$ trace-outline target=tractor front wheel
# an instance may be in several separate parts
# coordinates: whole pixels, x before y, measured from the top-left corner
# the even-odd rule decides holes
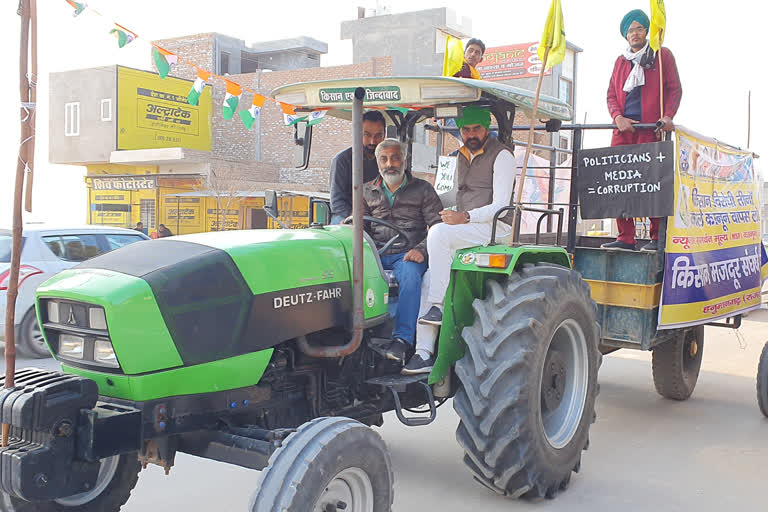
[[[76,495],[47,502],[28,502],[11,496],[0,491],[0,511],[5,512],[117,512],[128,499],[132,490],[136,485],[141,467],[136,453],[131,453],[109,457],[101,460],[100,470],[95,484],[92,489]]]
[[[454,407],[460,419],[456,438],[465,451],[464,461],[479,482],[501,495],[529,498],[553,497],[568,485],[572,471],[579,471],[582,450],[587,448],[589,428],[595,417],[595,401],[598,390],[597,375],[602,356],[599,351],[600,329],[596,319],[596,304],[591,300],[589,288],[577,272],[561,266],[541,264],[527,265],[504,281],[488,280],[485,299],[474,300],[475,322],[462,330],[466,347],[465,356],[455,365],[460,387],[454,399]]]
[[[304,424],[286,438],[282,445],[270,456],[269,465],[263,471],[261,484],[251,502],[251,512],[326,512],[331,510],[349,512],[390,512],[393,500],[393,474],[389,453],[381,437],[370,428],[355,420],[341,417],[330,418],[326,417],[313,420]]]

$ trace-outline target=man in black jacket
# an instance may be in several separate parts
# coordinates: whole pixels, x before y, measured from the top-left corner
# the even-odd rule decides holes
[[[391,344],[386,349],[386,354],[390,359],[405,362],[406,355],[413,348],[421,295],[422,277],[427,268],[426,253],[426,239],[428,227],[441,222],[440,211],[442,207],[439,197],[430,183],[414,177],[405,170],[407,147],[397,139],[386,139],[375,148],[375,155],[381,176],[363,185],[364,214],[387,221],[397,226],[407,234],[408,240],[398,240],[380,257],[384,269],[393,270],[399,286],[399,296]],[[383,225],[371,223],[368,232],[375,241],[385,243],[397,233]],[[427,364],[431,354],[420,354],[421,361]]]
[[[336,155],[331,163],[330,176],[330,195],[332,216],[331,223],[338,224],[352,213],[352,148],[350,147]],[[369,111],[364,114],[362,124],[363,132],[362,136],[363,146],[363,183],[373,180],[379,176],[379,172],[374,153],[376,147],[385,137],[386,122],[382,113],[378,111]]]

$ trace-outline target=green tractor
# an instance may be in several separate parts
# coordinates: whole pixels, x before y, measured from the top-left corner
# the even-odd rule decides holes
[[[459,419],[457,439],[465,453],[464,462],[476,480],[499,495],[528,498],[554,497],[579,469],[595,415],[601,332],[589,286],[572,267],[568,252],[557,245],[497,243],[460,251],[454,262],[432,374],[402,376],[399,367],[375,349],[391,335],[390,302],[396,300],[397,284],[382,268],[377,248],[362,230],[361,164],[355,170],[353,226],[330,226],[315,221],[308,229],[213,232],[137,243],[86,262],[47,281],[37,292],[37,315],[46,340],[63,371],[19,370],[15,388],[0,393],[0,415],[11,426],[11,443],[0,450],[0,509],[8,511],[117,511],[128,498],[142,468],[151,462],[170,470],[179,452],[264,471],[252,503],[252,511],[389,511],[393,500],[391,462],[381,438],[368,425],[382,425],[382,414],[392,410],[406,426],[425,426],[435,419],[438,407],[451,397]],[[363,106],[382,107],[401,140],[411,143],[415,124],[437,116],[456,117],[465,104],[488,104],[498,123],[498,138],[511,143],[515,108],[532,111],[533,94],[515,87],[453,78],[374,78],[300,84],[276,90],[274,96],[308,111],[328,106],[330,115],[353,120],[354,150],[359,152]],[[543,97],[535,117],[551,119],[554,129],[571,115],[565,102]],[[563,210],[539,209],[544,214],[563,220]],[[310,128],[296,139],[309,147]]]

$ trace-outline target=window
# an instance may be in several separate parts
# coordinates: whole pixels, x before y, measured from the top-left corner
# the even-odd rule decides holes
[[[10,235],[0,234],[0,263],[6,263],[10,262],[12,243],[12,236]]]
[[[46,236],[42,238],[48,247],[58,258],[68,261],[84,261],[88,259],[102,254],[103,252],[99,245],[97,235],[81,234],[83,235],[66,235]]]
[[[107,243],[107,247],[109,251],[114,250],[129,244],[137,242],[146,239],[137,235],[115,234],[107,234],[105,236]]]
[[[229,62],[230,54],[226,52],[222,52],[220,55],[220,72],[222,75],[230,73],[229,72]]]
[[[559,83],[559,99],[565,101],[568,105],[573,106],[572,89],[573,86],[571,81],[567,79],[561,77]]]
[[[155,199],[140,199],[140,220],[143,224],[144,228],[149,229],[155,229]]]
[[[101,121],[112,121],[112,98],[101,99],[100,109],[101,115]]]
[[[79,102],[65,103],[65,136],[79,136],[79,120],[80,122]]]

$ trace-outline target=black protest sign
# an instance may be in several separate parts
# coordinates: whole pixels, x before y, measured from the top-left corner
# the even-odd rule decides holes
[[[582,218],[587,219],[647,217],[666,217],[674,214],[674,147],[672,141],[660,142],[582,150],[578,152],[578,192]]]

